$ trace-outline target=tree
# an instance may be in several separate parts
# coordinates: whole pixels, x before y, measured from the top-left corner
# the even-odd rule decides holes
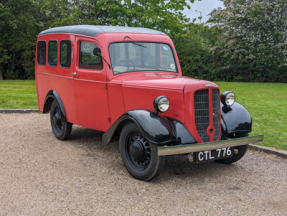
[[[41,29],[38,25],[35,19],[36,9],[31,5],[33,5],[31,0],[7,0],[0,3],[0,71],[3,71],[4,78],[9,79],[18,78],[24,75],[22,70],[26,70],[28,72],[28,76],[33,76],[34,71],[32,71],[34,63],[35,37]]]
[[[219,77],[224,80],[252,81],[269,82],[286,82],[287,80],[287,21],[286,13],[287,7],[287,0],[223,0],[225,8],[220,8],[213,11],[208,23],[213,23],[220,32],[222,42],[220,47],[213,47],[212,49],[216,54],[222,56],[221,65],[222,71]]]

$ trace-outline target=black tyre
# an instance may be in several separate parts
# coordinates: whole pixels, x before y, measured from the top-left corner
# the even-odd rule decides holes
[[[72,124],[66,121],[66,119],[62,114],[60,110],[60,108],[57,102],[55,101],[53,101],[51,105],[50,116],[50,120],[52,129],[54,134],[57,139],[62,140],[68,139],[69,135],[70,136],[72,128]]]
[[[244,156],[247,150],[248,146],[249,145],[244,145],[242,146],[235,147],[233,148],[238,149],[238,154],[234,154],[231,158],[222,159],[218,160],[215,161],[217,162],[225,164],[231,164],[238,161],[239,160]],[[236,135],[232,138],[248,137],[248,133],[237,133],[239,134],[234,134]]]
[[[125,125],[121,132],[119,144],[121,156],[124,164],[127,170],[131,176],[137,179],[144,181],[149,181],[153,179],[158,176],[163,169],[165,161],[165,156],[158,157],[158,146],[148,142],[145,138],[138,126],[135,123],[131,122]]]

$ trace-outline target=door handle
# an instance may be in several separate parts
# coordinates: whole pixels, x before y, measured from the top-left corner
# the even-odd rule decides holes
[[[77,73],[75,72],[71,74],[74,76],[77,76]]]

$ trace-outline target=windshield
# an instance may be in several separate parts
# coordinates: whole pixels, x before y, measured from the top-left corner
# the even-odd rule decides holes
[[[120,42],[118,43],[113,43],[109,46],[109,50],[113,71],[115,75],[121,73],[141,71],[160,71],[177,72],[177,69],[172,49],[168,44],[161,43],[143,42]]]

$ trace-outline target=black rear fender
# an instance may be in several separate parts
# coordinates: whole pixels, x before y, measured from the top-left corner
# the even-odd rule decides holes
[[[45,100],[43,109],[43,113],[48,113],[50,111],[51,107],[51,105],[54,100],[57,101],[58,104],[60,108],[62,114],[66,117],[66,115],[63,103],[60,97],[56,91],[52,90],[50,90],[47,95]]]

